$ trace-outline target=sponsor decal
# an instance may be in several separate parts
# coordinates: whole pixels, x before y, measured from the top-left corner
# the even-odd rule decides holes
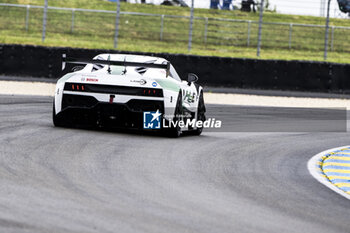
[[[95,78],[86,78],[86,81],[94,82],[98,82],[99,80]]]
[[[82,79],[81,77],[81,81],[85,81],[85,80],[84,76]]]
[[[144,112],[143,122],[144,128],[145,129],[160,129],[161,127],[161,114],[158,109],[157,112]]]
[[[129,82],[133,82],[138,83],[142,85],[148,84],[147,83],[147,81],[143,79],[139,80],[132,80]]]
[[[190,91],[185,91],[184,100],[185,102],[190,103],[194,103],[195,101],[195,93],[191,93]]]
[[[153,82],[152,85],[153,87],[157,87],[158,83],[157,85],[157,82]]]

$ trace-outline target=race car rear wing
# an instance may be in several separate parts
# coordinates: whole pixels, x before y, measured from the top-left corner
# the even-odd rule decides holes
[[[170,71],[170,62],[167,62],[164,64],[145,63],[137,62],[119,61],[103,60],[91,59],[93,60],[85,59],[81,59],[69,57],[66,57],[66,54],[62,54],[62,70],[64,70],[65,69],[66,63],[77,64],[96,64],[112,66],[136,67],[154,68],[159,69],[165,69],[166,71],[167,76],[169,75]]]

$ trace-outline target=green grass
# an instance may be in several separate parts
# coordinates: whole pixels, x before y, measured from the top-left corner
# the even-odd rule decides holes
[[[258,21],[258,14],[238,11],[222,11],[203,9],[195,9],[195,17],[210,17],[207,29],[207,36],[205,40],[205,19],[198,19],[194,20],[193,45],[192,51],[188,52],[188,42],[189,20],[178,18],[164,18],[163,40],[160,39],[160,33],[161,17],[154,17],[121,15],[120,22],[120,30],[118,44],[118,50],[149,52],[159,52],[190,54],[209,56],[214,56],[248,58],[256,58],[258,23],[251,23],[249,45],[248,41],[248,22],[229,22],[216,20],[216,18],[247,20]],[[31,44],[35,45],[107,49],[113,49],[115,20],[115,14],[76,12],[73,32],[71,26],[71,12],[50,10],[48,14],[47,31],[45,43],[41,43],[42,19],[42,9],[30,9],[30,18],[28,31],[25,27],[26,8],[0,7],[0,43]],[[323,61],[324,40],[325,28],[312,28],[293,25],[291,45],[289,41],[290,25],[274,25],[266,24],[263,26],[261,59],[308,60]],[[329,57],[328,61],[340,63],[350,63],[350,30],[336,29],[333,34],[329,33],[334,42],[329,44]],[[170,15],[189,16],[190,12],[188,8],[121,3],[121,11]],[[102,0],[49,0],[49,5],[70,8],[75,8],[115,10],[117,4]],[[264,22],[280,22],[287,23],[324,25],[326,19],[319,17],[285,15],[267,12],[264,15]],[[0,0],[1,3],[43,5],[45,0]],[[342,19],[331,19],[331,26],[345,26],[350,27],[350,21]]]

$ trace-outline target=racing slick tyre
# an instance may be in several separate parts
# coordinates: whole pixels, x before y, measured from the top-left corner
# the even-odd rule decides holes
[[[204,102],[203,91],[201,91],[199,99],[198,108],[197,121],[203,121],[203,123],[206,119],[206,118],[205,114],[206,110]],[[203,130],[203,126],[192,131],[191,132],[192,135],[197,135],[197,136],[201,135],[201,134]]]
[[[174,114],[173,122],[178,122],[178,121],[183,113],[182,102],[182,92],[180,91],[177,102]],[[181,128],[180,128],[179,124],[176,124],[176,126],[171,125],[171,127],[165,131],[165,135],[172,138],[176,138],[180,137],[180,136],[182,132]]]
[[[55,99],[53,102],[53,106],[52,117],[53,123],[55,127],[64,127],[64,125],[61,119],[58,118],[55,111]]]

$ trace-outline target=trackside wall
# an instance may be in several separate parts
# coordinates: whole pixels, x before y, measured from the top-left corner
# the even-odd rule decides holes
[[[166,58],[176,67],[181,77],[185,79],[188,72],[196,73],[200,79],[199,83],[204,85],[256,89],[286,90],[297,91],[311,91],[339,93],[350,93],[350,65],[321,62],[297,61],[265,60],[210,57],[190,55],[175,54],[134,53],[144,55],[152,55]],[[102,53],[131,53],[122,51],[51,47],[47,47],[24,45],[8,45],[0,44],[0,75],[26,76],[50,78],[55,79],[59,77],[63,74],[61,70],[61,57],[64,52],[68,56],[82,58],[91,58],[96,55]]]

